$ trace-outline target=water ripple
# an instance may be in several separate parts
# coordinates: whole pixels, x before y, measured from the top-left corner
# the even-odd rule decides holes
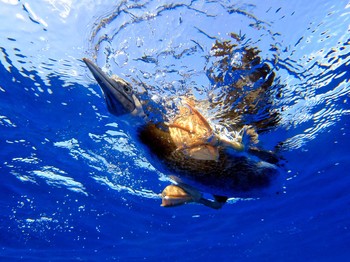
[[[330,2],[326,1],[305,3],[301,0],[275,3],[265,1],[253,3],[222,1],[179,1],[172,3],[165,1],[86,1],[74,3],[70,1],[20,1],[2,0],[0,5],[5,22],[2,28],[4,39],[0,47],[0,59],[2,75],[7,76],[0,84],[1,108],[0,127],[5,137],[0,143],[10,151],[18,149],[19,153],[4,157],[3,164],[20,180],[35,183],[42,180],[55,187],[60,186],[87,193],[80,176],[72,178],[65,169],[41,158],[48,152],[54,155],[62,152],[68,156],[68,161],[78,161],[84,165],[89,176],[100,183],[111,188],[148,197],[156,196],[147,187],[147,182],[152,181],[152,185],[159,184],[157,178],[153,180],[142,176],[145,171],[156,172],[139,152],[137,147],[119,126],[112,123],[105,109],[100,91],[91,82],[79,58],[90,55],[107,73],[115,73],[132,82],[144,98],[153,101],[153,106],[162,105],[167,109],[174,109],[181,96],[193,97],[200,101],[204,115],[217,124],[233,127],[239,122],[257,125],[272,150],[277,143],[284,151],[304,147],[323,133],[329,131],[346,116],[350,115],[349,102],[349,56],[349,3],[345,1]],[[246,54],[253,54],[254,58],[248,63],[242,62]],[[263,72],[260,78],[250,81],[257,71]],[[242,88],[240,95],[232,91],[236,85]],[[281,141],[274,141],[274,132],[279,132]],[[254,99],[248,96],[256,90]],[[219,50],[230,50],[220,55]],[[269,86],[265,91],[261,92],[263,86]],[[139,180],[134,177],[133,173],[138,173]]]
[[[300,148],[323,132],[327,131],[345,115],[348,115],[347,100],[349,93],[349,55],[346,48],[349,44],[348,29],[344,24],[349,18],[346,1],[340,2],[335,5],[324,3],[320,5],[312,4],[305,6],[305,12],[296,12],[289,6],[281,4],[280,8],[262,8],[257,4],[232,4],[214,1],[200,4],[196,1],[186,1],[175,4],[164,4],[140,1],[136,2],[121,2],[114,11],[97,20],[91,35],[91,48],[99,65],[110,73],[117,73],[130,79],[138,85],[145,86],[151,96],[167,97],[168,104],[164,104],[173,110],[177,97],[192,95],[198,99],[207,99],[206,95],[209,91],[216,96],[224,91],[224,87],[219,85],[216,79],[208,79],[206,71],[212,70],[217,76],[230,72],[228,67],[218,71],[220,61],[213,59],[212,50],[213,43],[229,41],[231,36],[240,40],[240,45],[231,50],[231,61],[235,61],[234,55],[241,47],[258,47],[262,60],[270,64],[276,75],[272,91],[276,97],[273,108],[266,108],[274,111],[278,117],[279,126],[287,130],[291,136],[280,142],[285,150]],[[289,22],[288,26],[295,24],[297,34],[289,35],[281,28]],[[256,121],[267,118],[263,110],[255,117]],[[313,13],[323,12],[326,18],[321,21],[321,15],[314,19]],[[162,28],[156,27],[159,23],[171,26],[171,30],[166,26]],[[303,17],[304,13],[310,14],[307,18]],[[209,116],[216,112],[211,110]]]

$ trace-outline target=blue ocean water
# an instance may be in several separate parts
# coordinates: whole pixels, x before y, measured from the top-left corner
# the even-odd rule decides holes
[[[349,93],[349,12],[349,1],[206,1],[143,1],[1,0],[0,86],[0,172],[2,179],[0,186],[0,258],[4,261],[92,261],[115,260],[120,261],[159,260],[192,261],[346,261],[350,255],[350,216]],[[129,135],[127,125],[108,113],[101,92],[81,60],[84,56],[91,58],[108,73],[115,73],[148,90],[154,101],[172,100],[189,92],[203,101],[207,93],[220,93],[230,80],[225,71],[220,71],[212,49],[215,41],[233,41],[233,33],[242,40],[237,47],[252,46],[259,49],[262,61],[267,63],[276,75],[272,86],[278,95],[271,106],[280,116],[277,125],[260,135],[260,143],[267,149],[278,147],[283,159],[281,167],[282,194],[250,199],[232,199],[219,211],[196,204],[190,204],[175,208],[161,208],[159,194],[168,183],[166,176],[148,162],[147,155]],[[216,73],[224,77],[224,83],[218,84],[209,76]],[[231,49],[231,66],[239,53]]]

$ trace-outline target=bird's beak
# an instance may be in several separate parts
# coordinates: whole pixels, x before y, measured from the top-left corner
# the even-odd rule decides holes
[[[125,114],[132,113],[136,107],[133,93],[131,85],[122,79],[117,77],[113,78],[110,77],[91,61],[87,58],[83,58],[83,60],[98,83],[102,90],[106,101],[109,112],[114,115],[119,116]]]

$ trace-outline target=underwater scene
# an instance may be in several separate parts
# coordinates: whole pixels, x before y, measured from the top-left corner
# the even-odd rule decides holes
[[[220,1],[80,0],[0,0],[1,25],[0,60],[0,204],[0,261],[265,261],[346,261],[350,256],[350,105],[350,3],[346,0],[279,1],[275,0]]]

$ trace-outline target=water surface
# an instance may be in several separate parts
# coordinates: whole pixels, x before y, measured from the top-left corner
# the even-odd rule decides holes
[[[2,21],[0,51],[0,172],[1,176],[0,257],[5,260],[52,261],[59,260],[157,260],[167,258],[179,261],[213,260],[236,261],[344,261],[350,254],[348,244],[350,239],[349,154],[349,3],[345,1],[296,1],[290,2],[272,1],[103,1],[44,0],[36,1],[2,0],[0,6]],[[166,176],[153,167],[128,134],[126,125],[108,113],[99,89],[80,59],[89,56],[108,73],[116,73],[140,88],[146,88],[152,98],[172,109],[179,95],[194,95],[198,100],[208,101],[208,93],[215,100],[236,77],[220,66],[220,60],[213,56],[213,44],[227,41],[237,44],[227,56],[233,66],[243,47],[257,47],[262,62],[267,64],[276,75],[271,88],[275,97],[268,107],[278,113],[278,124],[261,132],[260,138],[263,148],[279,150],[284,159],[282,169],[282,194],[258,199],[232,199],[219,212],[199,205],[189,205],[172,209],[161,208],[158,193],[167,185]],[[225,105],[220,105],[209,114],[219,115]]]

